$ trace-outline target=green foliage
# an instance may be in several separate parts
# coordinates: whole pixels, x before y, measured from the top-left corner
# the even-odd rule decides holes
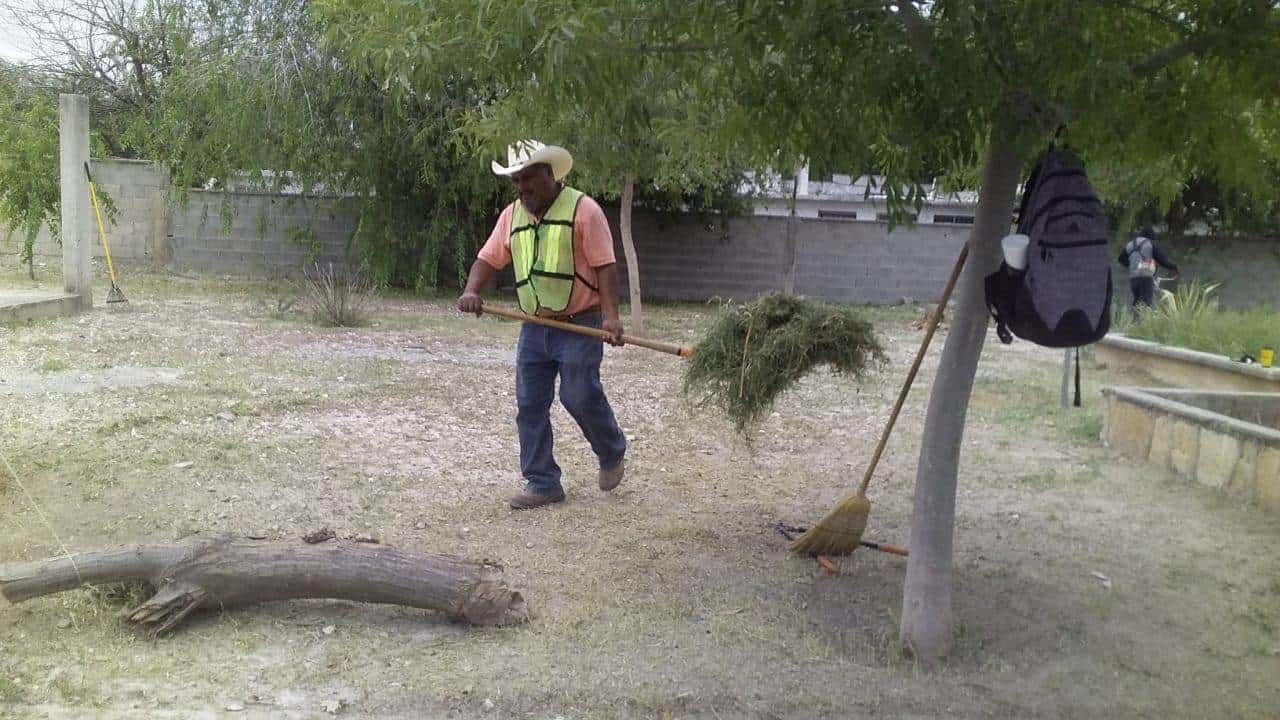
[[[771,408],[777,396],[795,384],[816,365],[828,365],[838,373],[859,376],[870,366],[886,359],[871,325],[855,309],[774,293],[747,304],[726,304],[703,339],[695,346],[685,373],[685,393],[705,404],[715,405],[733,419],[739,432],[756,422]]]
[[[0,225],[7,225],[5,236],[7,243],[16,232],[21,238],[20,261],[28,266],[32,265],[34,243],[42,225],[47,223],[56,235],[59,224],[60,190],[58,180],[58,109],[51,100],[28,86],[14,69],[0,65],[0,116],[6,119],[0,126]]]
[[[308,254],[307,262],[312,263],[316,262],[321,250],[321,242],[313,226],[309,224],[305,224],[289,228],[286,233],[292,243],[307,250]]]
[[[753,196],[743,192],[742,176],[739,172],[727,170],[720,179],[708,178],[706,184],[690,188],[666,187],[660,188],[647,183],[636,188],[633,204],[654,213],[669,215],[692,214],[708,219],[712,217],[727,218],[747,214],[751,211]]]
[[[180,202],[190,189],[279,191],[284,188],[347,197],[359,214],[359,232],[352,240],[376,284],[428,288],[462,274],[502,202],[504,189],[470,151],[463,151],[456,132],[462,117],[492,96],[462,74],[445,78],[429,97],[386,85],[362,64],[334,51],[306,0],[148,0],[106,8],[87,19],[99,39],[91,48],[70,48],[60,70],[41,81],[47,95],[15,91],[7,67],[0,74],[0,110],[20,120],[0,130],[0,215],[33,235],[42,222],[57,219],[57,117],[50,89],[89,94],[99,154],[148,158],[168,166]],[[219,220],[229,228],[234,207],[224,195]],[[308,227],[293,228],[297,238],[305,240]]]
[[[68,370],[72,367],[66,361],[60,358],[46,358],[41,362],[39,370],[42,374],[46,374]]]
[[[423,96],[439,95],[449,78],[464,76],[496,92],[462,116],[460,127],[468,149],[502,157],[509,142],[526,137],[563,145],[575,154],[573,185],[603,198],[619,198],[626,178],[634,177],[645,196],[664,205],[689,198],[704,208],[730,209],[715,197],[735,193],[745,161],[740,155],[711,145],[714,135],[707,131],[723,121],[723,98],[699,93],[698,74],[723,72],[693,53],[685,63],[660,50],[648,51],[645,44],[662,37],[661,23],[674,19],[667,4],[646,2],[574,3],[534,0],[515,6],[478,0],[461,0],[413,5],[330,0],[316,4],[329,27],[329,35],[355,61],[366,65],[388,86]]]
[[[742,170],[787,169],[801,164],[881,174],[892,213],[920,206],[925,181],[940,177],[945,187],[972,181],[995,127],[1026,164],[1060,125],[1122,217],[1147,218],[1181,197],[1187,221],[1220,215],[1252,220],[1274,216],[1276,168],[1280,166],[1280,106],[1272,69],[1280,65],[1280,12],[1273,3],[1235,0],[1102,3],[1047,0],[854,3],[838,0],[781,3],[774,0],[554,0],[399,2],[391,0],[150,0],[125,5],[119,26],[103,27],[90,74],[71,61],[58,83],[92,95],[96,127],[111,154],[149,157],[168,164],[178,188],[299,187],[305,192],[342,193],[360,204],[359,243],[376,283],[429,288],[460,275],[509,192],[489,174],[482,156],[498,155],[512,138],[533,137],[570,146],[578,159],[573,183],[604,197],[617,197],[627,176],[637,179],[638,201],[671,207],[691,202],[722,212]],[[27,231],[38,214],[48,219],[56,199],[10,156],[34,168],[52,142],[49,109],[0,88],[7,116],[23,118],[6,129],[0,155],[20,184],[0,183],[5,215]]]
[[[482,101],[483,93],[463,77],[444,78],[430,96],[383,83],[360,62],[336,51],[323,37],[325,29],[303,0],[276,0],[266,3],[238,1],[188,6],[185,27],[171,30],[175,46],[186,48],[182,63],[174,64],[133,138],[143,155],[169,164],[177,187],[208,186],[226,191],[239,186],[275,191],[291,185],[307,193],[342,194],[358,204],[359,221],[351,245],[359,247],[375,284],[411,287],[424,291],[463,274],[475,249],[475,237],[483,237],[500,203],[502,186],[459,146],[454,135],[460,116]],[[279,168],[288,172],[262,172],[259,168]]]
[[[890,207],[898,212],[918,204],[927,178],[972,178],[996,121],[1009,123],[1019,155],[1027,162],[1059,125],[1115,197],[1172,200],[1188,177],[1212,176],[1225,187],[1264,192],[1273,180],[1280,117],[1270,69],[1280,65],[1277,10],[1263,2],[1064,3],[1053,0],[1005,2],[853,3],[837,0],[783,3],[772,0],[634,0],[619,2],[524,0],[513,4],[463,0],[418,4],[321,0],[317,4],[333,38],[355,51],[382,82],[429,94],[441,78],[463,70],[488,79],[505,92],[467,117],[467,133],[495,151],[515,133],[572,144],[586,160],[582,175],[588,188],[633,169],[639,177],[674,183],[728,159],[728,166],[791,168],[803,163],[882,173]]]
[[[1214,295],[1217,285],[1191,282],[1180,286],[1173,292],[1162,290],[1155,308],[1140,308],[1136,318],[1127,313],[1120,317],[1115,329],[1127,335],[1160,343],[1202,351],[1237,359],[1245,355],[1256,357],[1262,346],[1280,347],[1280,314],[1270,307],[1258,307],[1243,311],[1220,309]]]
[[[1192,281],[1179,285],[1175,291],[1160,289],[1155,309],[1158,313],[1175,322],[1194,320],[1217,310],[1218,304],[1215,293],[1220,284],[1216,283],[1205,284],[1198,281]]]

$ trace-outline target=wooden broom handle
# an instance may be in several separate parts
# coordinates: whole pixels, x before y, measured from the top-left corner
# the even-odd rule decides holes
[[[907,396],[958,279],[968,254],[968,246],[967,241],[959,254],[936,309],[929,321],[926,333],[898,396],[894,407],[883,431],[878,444],[865,472],[858,494],[864,496]]]
[[[511,319],[538,324],[566,331],[594,337],[603,340],[609,340],[613,337],[609,332],[599,329],[532,315],[498,306],[482,305],[482,312]],[[664,342],[623,334],[622,339],[625,344],[638,346],[682,357],[689,357],[692,353],[692,348]]]

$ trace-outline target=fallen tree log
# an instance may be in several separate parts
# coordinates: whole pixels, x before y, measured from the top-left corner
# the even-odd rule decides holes
[[[127,621],[156,635],[170,631],[196,610],[239,606],[286,599],[336,599],[400,605],[439,611],[451,618],[481,626],[524,622],[528,612],[521,592],[507,588],[501,565],[489,562],[475,562],[448,555],[413,553],[374,543],[334,541],[317,544],[301,542],[269,542],[248,538],[224,536],[190,538],[170,545],[141,545],[69,555],[44,561],[0,564],[0,598],[11,604],[88,585],[143,581],[155,588],[153,596],[125,614]]]

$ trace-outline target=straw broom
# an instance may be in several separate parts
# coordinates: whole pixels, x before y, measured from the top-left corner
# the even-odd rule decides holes
[[[955,286],[968,254],[967,242],[959,254],[936,309],[930,320],[920,348],[917,353],[858,489],[840,500],[821,520],[792,542],[788,549],[792,552],[813,555],[848,555],[858,548],[867,524],[871,507],[866,492],[912,384]]]

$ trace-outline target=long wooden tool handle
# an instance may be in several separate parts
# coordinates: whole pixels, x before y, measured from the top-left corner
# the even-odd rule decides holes
[[[92,204],[94,210],[100,237],[104,252],[104,255],[113,287],[116,285],[116,277],[112,260],[106,236],[103,222],[98,200],[96,194],[95,184],[92,178],[88,162],[84,162],[84,167],[90,191]]]
[[[907,396],[932,339],[967,258],[968,246],[967,241],[959,254],[935,311],[930,319],[924,338],[898,396],[894,407],[883,431],[878,444],[865,472],[858,494],[864,496]]]
[[[897,546],[865,540],[861,540],[859,545],[878,551],[905,557],[910,556],[907,549]]]
[[[547,318],[529,315],[523,312],[511,310],[506,308],[485,305],[481,308],[484,313],[521,321],[533,323],[590,336],[603,340],[608,340],[612,338],[611,334],[601,329],[583,326]],[[625,344],[638,346],[682,357],[692,356],[692,348],[625,334],[621,337]]]

